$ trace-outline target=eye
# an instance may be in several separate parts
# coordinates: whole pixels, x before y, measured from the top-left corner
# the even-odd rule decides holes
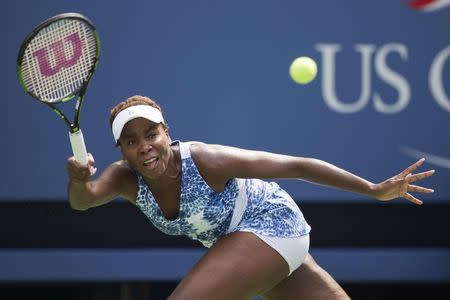
[[[136,140],[134,139],[130,139],[126,140],[126,145],[130,145],[128,146],[133,145],[136,143]]]
[[[153,132],[149,132],[146,137],[146,138],[150,139],[154,139],[157,135],[157,133]]]

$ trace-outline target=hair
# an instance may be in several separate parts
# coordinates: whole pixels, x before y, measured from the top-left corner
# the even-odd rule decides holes
[[[111,129],[114,120],[119,113],[123,110],[129,107],[137,105],[148,105],[158,109],[158,110],[162,112],[161,108],[157,102],[145,96],[135,95],[130,97],[124,101],[121,102],[111,109],[109,122]],[[163,122],[163,126],[167,129],[168,129],[168,125],[164,123]]]

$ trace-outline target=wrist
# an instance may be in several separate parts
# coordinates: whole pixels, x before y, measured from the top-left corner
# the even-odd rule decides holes
[[[69,176],[69,184],[74,185],[79,185],[77,186],[83,185],[83,186],[90,181],[90,178],[86,176],[85,177],[73,176]]]
[[[378,199],[378,184],[375,184],[371,182],[368,182],[367,193],[367,195],[373,198]]]

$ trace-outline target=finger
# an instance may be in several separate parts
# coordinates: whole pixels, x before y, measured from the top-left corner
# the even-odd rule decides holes
[[[92,164],[90,165],[95,165],[95,160],[92,154],[90,153],[88,153],[88,161]]]
[[[423,203],[422,201],[416,198],[410,194],[408,193],[407,193],[402,197],[413,203],[418,205],[422,205]]]
[[[74,156],[72,156],[68,158],[67,161],[67,165],[73,167],[77,167],[79,163],[76,160]]]
[[[410,191],[425,193],[432,193],[435,191],[432,189],[426,188],[415,185],[408,185],[408,186],[407,190]]]
[[[79,162],[76,161],[74,157],[72,157],[67,160],[67,169],[69,173],[73,173],[74,174],[78,173],[78,174],[84,169],[83,166],[80,165]]]
[[[82,169],[86,168],[87,164],[83,164],[81,163],[72,156],[68,160],[73,167],[78,169]]]
[[[422,165],[425,160],[425,158],[422,158],[407,168],[402,172],[401,171],[401,175],[406,176],[406,175],[411,173],[415,171],[416,169]]]
[[[90,171],[89,176],[92,176],[96,173],[97,169],[96,167],[90,166],[89,171],[89,173]]]
[[[425,178],[429,177],[435,173],[435,170],[431,170],[427,171],[419,173],[412,175],[411,176],[407,178],[408,183],[414,182]]]

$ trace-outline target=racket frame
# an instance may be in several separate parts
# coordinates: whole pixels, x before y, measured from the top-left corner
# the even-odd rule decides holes
[[[28,94],[41,103],[48,105],[67,125],[71,134],[77,133],[80,129],[79,124],[79,116],[82,104],[84,99],[84,95],[90,80],[98,64],[100,49],[100,42],[98,33],[92,22],[86,17],[78,13],[63,13],[50,18],[37,25],[35,29],[28,34],[21,45],[17,59],[17,70],[19,81],[22,87]],[[49,26],[53,23],[63,19],[79,19],[86,23],[92,30],[94,34],[96,42],[96,47],[95,60],[89,72],[89,74],[80,87],[62,99],[50,103],[50,102],[43,101],[36,95],[32,92],[28,90],[24,83],[22,73],[22,64],[24,52],[25,52],[30,41],[43,29]],[[78,98],[75,107],[74,121],[71,123],[65,115],[55,104],[67,102],[77,96]]]
[[[86,164],[88,160],[86,148],[82,132],[79,126],[79,119],[82,103],[83,105],[84,96],[90,80],[97,66],[99,60],[100,46],[99,36],[93,23],[86,17],[77,13],[64,13],[52,17],[44,21],[34,28],[35,29],[28,34],[22,43],[17,58],[17,72],[19,81],[23,89],[32,97],[40,102],[45,104],[51,108],[66,124],[69,128],[69,136],[72,149],[75,159],[82,164]],[[32,40],[37,35],[45,28],[58,21],[59,21],[65,19],[78,19],[91,28],[95,39],[95,57],[86,77],[76,90],[65,96],[61,99],[50,102],[42,100],[39,96],[28,90],[23,79],[22,68],[22,64],[25,52],[29,44]],[[66,116],[55,104],[66,102],[72,99],[78,95],[75,105],[75,111],[73,121],[71,123]]]

